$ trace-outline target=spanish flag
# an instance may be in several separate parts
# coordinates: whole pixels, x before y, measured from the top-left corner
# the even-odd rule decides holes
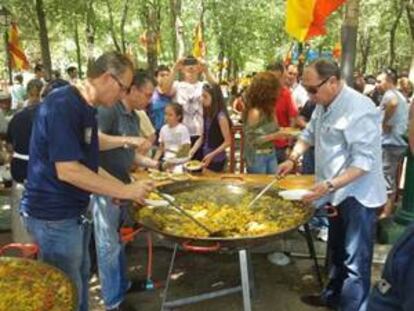
[[[286,15],[285,28],[288,33],[299,41],[302,42],[306,41],[315,36],[326,34],[325,23],[328,16],[342,5],[347,0],[287,0],[286,9]]]
[[[193,48],[193,56],[197,58],[203,58],[205,55],[205,45],[203,41],[202,27],[200,22],[195,29],[194,43]]]
[[[19,33],[16,22],[12,22],[10,28],[8,36],[8,49],[11,61],[11,65],[13,69],[20,70],[24,70],[29,69],[29,63],[25,54],[21,46],[20,47],[19,37]]]

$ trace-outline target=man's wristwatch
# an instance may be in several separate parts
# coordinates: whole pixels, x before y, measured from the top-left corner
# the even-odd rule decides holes
[[[335,187],[334,186],[330,180],[326,180],[325,183],[326,184],[328,188],[328,192],[331,193],[335,191]]]

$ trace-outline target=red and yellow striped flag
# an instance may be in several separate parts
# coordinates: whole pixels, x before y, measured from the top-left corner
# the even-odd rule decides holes
[[[195,29],[195,35],[193,49],[193,56],[197,58],[204,58],[205,54],[205,45],[203,40],[202,27],[200,22]]]
[[[29,63],[25,54],[21,46],[20,47],[19,37],[19,33],[16,22],[12,22],[10,27],[8,39],[8,50],[10,55],[11,63],[12,68],[18,70],[24,70],[29,69]]]
[[[286,13],[285,30],[293,37],[302,42],[306,41],[315,36],[326,34],[325,23],[328,16],[342,5],[347,0],[287,0],[286,7]]]

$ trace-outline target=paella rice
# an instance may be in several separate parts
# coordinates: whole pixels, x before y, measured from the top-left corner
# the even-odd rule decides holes
[[[215,196],[204,196],[199,194],[195,195],[191,191],[175,194],[176,202],[189,213],[198,220],[209,228],[213,232],[220,231],[224,237],[245,237],[260,236],[289,230],[295,228],[298,222],[301,222],[307,218],[310,211],[300,204],[269,196],[263,195],[251,209],[248,205],[255,195],[250,193],[246,194],[240,199],[231,201],[221,198],[215,194]],[[144,207],[138,211],[136,216],[138,221],[155,225],[158,229],[178,236],[189,237],[208,237],[208,233],[192,221],[176,212],[173,207],[162,207],[156,208],[148,207]],[[215,200],[212,198],[219,198]]]

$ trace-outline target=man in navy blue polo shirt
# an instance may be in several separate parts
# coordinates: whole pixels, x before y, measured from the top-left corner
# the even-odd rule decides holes
[[[91,193],[106,195],[116,198],[135,201],[141,203],[153,188],[152,182],[148,181],[137,182],[126,185],[98,167],[99,147],[95,105],[110,106],[122,99],[128,91],[132,81],[133,67],[129,59],[117,52],[109,52],[102,55],[89,66],[86,81],[81,87],[67,86],[60,88],[48,95],[40,106],[34,121],[30,145],[27,183],[21,206],[26,227],[40,248],[40,259],[61,269],[72,279],[78,290],[78,310],[83,311],[88,310],[88,295],[89,261],[88,247],[90,234],[90,229],[85,215]],[[102,142],[107,148],[109,143]]]

